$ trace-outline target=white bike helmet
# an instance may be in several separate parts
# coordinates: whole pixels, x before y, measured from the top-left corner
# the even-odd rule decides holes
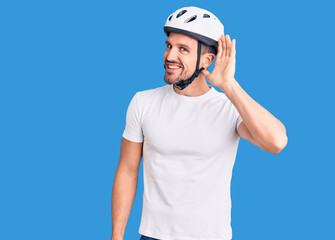
[[[184,34],[201,41],[209,46],[214,46],[217,53],[218,41],[222,34],[224,34],[224,27],[217,17],[213,14],[207,10],[191,6],[192,7],[184,7],[176,11],[170,15],[167,19],[164,27],[164,31],[168,36],[170,32],[180,33]]]
[[[209,46],[213,46],[215,50],[215,55],[217,54],[218,42],[219,39],[224,32],[224,27],[217,17],[213,14],[207,10],[191,6],[189,7],[184,7],[177,10],[168,17],[164,27],[164,31],[168,37],[170,32],[172,32],[184,34],[198,40],[198,53],[197,64],[196,69],[194,73],[190,78],[186,80],[182,80],[174,85],[181,90],[188,86],[200,73],[204,68],[199,69],[199,65],[201,52],[201,42],[202,42]],[[165,63],[164,66],[165,69]]]

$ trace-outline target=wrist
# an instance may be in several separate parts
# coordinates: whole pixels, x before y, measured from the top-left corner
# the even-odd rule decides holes
[[[112,232],[111,240],[123,240],[123,231],[122,233],[120,232]]]
[[[238,82],[235,79],[235,78],[232,79],[228,81],[225,81],[225,82],[218,86],[224,93],[230,92],[232,89],[233,88],[236,86],[234,85]]]
[[[123,236],[118,236],[112,235],[111,238],[111,240],[123,240]]]

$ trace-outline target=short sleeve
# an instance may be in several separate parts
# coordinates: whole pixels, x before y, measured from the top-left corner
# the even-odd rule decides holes
[[[236,131],[238,134],[238,131],[237,130],[241,122],[243,121],[239,113],[237,111],[237,113],[238,117],[237,115],[236,126]]]
[[[237,132],[239,126],[243,120],[240,115],[238,111],[234,105],[232,103],[233,110],[234,108],[235,118],[235,128],[236,134],[238,134],[238,130]]]
[[[134,142],[143,142],[144,137],[143,136],[142,126],[141,121],[139,105],[138,100],[138,94],[136,93],[131,100],[127,110],[126,117],[126,123],[124,131],[122,136],[128,140]]]

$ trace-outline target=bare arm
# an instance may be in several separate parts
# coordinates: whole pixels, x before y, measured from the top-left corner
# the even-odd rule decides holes
[[[280,152],[287,144],[288,138],[286,134],[286,130],[284,125],[268,111],[254,100],[246,93],[235,79],[236,49],[236,39],[230,40],[230,36],[222,34],[218,42],[218,50],[213,71],[210,73],[205,69],[200,74],[205,76],[209,82],[221,89],[237,109],[243,121],[238,129],[238,134],[245,139],[250,141],[264,150],[276,154]],[[209,53],[207,63],[211,63],[213,60]]]
[[[288,140],[286,133],[286,129],[279,119],[275,118],[271,113],[254,100],[246,93],[235,79],[232,79],[230,84],[222,85],[221,90],[225,92],[226,96],[230,99],[238,111],[243,121],[238,129],[238,132],[240,136],[247,140],[251,138],[255,140],[251,142],[258,146],[262,149],[271,153],[276,154],[280,152],[287,144]],[[251,136],[247,139],[246,136]]]
[[[112,233],[111,240],[123,240],[124,233],[130,212],[135,198],[137,186],[138,178],[138,171],[143,152],[142,145],[143,147],[143,143],[132,142],[122,137],[121,146],[121,150],[119,163],[116,172],[112,192]]]

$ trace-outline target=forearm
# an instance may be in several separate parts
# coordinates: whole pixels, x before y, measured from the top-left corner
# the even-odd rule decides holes
[[[112,193],[112,240],[122,240],[123,238],[129,215],[135,198],[137,186],[138,178],[129,175],[124,171],[118,169],[115,176],[113,188]]]
[[[258,142],[265,148],[274,148],[272,147],[284,148],[286,144],[287,140],[286,131],[285,127],[282,123],[263,107],[255,101],[246,93],[235,79],[229,83],[219,88],[226,94],[226,95],[234,105],[238,111],[253,138]]]

